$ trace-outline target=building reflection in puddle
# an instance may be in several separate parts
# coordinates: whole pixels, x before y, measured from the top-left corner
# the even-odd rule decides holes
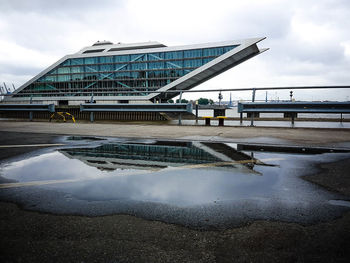
[[[60,152],[69,158],[79,160],[90,166],[93,166],[101,170],[113,171],[119,169],[137,169],[157,171],[165,168],[174,167],[179,167],[198,168],[205,167],[229,169],[239,168],[241,171],[254,172],[253,168],[257,161],[254,157],[253,153],[250,155],[238,151],[227,144],[219,143],[184,142],[158,141],[152,144],[144,143],[117,143],[103,144],[94,148],[77,148],[61,149]]]

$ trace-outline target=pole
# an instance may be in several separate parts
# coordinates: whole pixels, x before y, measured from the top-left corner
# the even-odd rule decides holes
[[[182,125],[182,113],[179,113],[178,125]],[[180,91],[179,102],[180,103],[181,103],[182,97],[182,91]]]
[[[251,125],[249,126],[254,126],[254,112],[251,112]],[[255,87],[252,91],[252,102],[256,101],[255,100],[255,94],[256,90]]]
[[[196,123],[198,123],[198,106],[199,108],[198,104],[198,100],[196,100],[195,110],[196,114]]]
[[[31,110],[29,113],[29,120],[32,121],[33,121],[33,113]],[[30,104],[32,104],[32,96],[31,94],[30,100]]]
[[[90,112],[90,122],[94,122],[94,113],[92,112]],[[93,95],[94,97],[93,92],[90,100],[90,103],[93,103]]]

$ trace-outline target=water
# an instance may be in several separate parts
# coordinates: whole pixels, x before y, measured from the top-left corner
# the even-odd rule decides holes
[[[0,184],[0,198],[20,203],[28,209],[55,213],[88,215],[92,216],[118,213],[135,215],[145,218],[203,228],[232,226],[259,219],[277,220],[306,223],[333,218],[340,215],[350,207],[335,205],[329,200],[343,200],[342,196],[327,191],[300,179],[300,176],[311,172],[316,164],[350,157],[349,152],[336,153],[337,149],[332,149],[333,153],[324,153],[331,151],[326,149],[306,149],[307,154],[300,154],[300,148],[290,149],[279,148],[275,151],[270,148],[264,151],[251,145],[228,143],[149,141],[138,141],[132,142],[124,140],[94,141],[88,140],[84,142],[84,137],[79,146],[66,147],[50,151],[40,152],[31,157],[6,163],[0,167],[1,175],[12,183]]]
[[[293,126],[290,120],[280,121],[261,121],[260,122],[258,118],[254,118],[254,126],[261,127],[284,127],[307,128],[350,128],[350,122],[330,121],[300,121],[296,120]],[[301,113],[297,115],[300,118],[323,118],[336,119],[340,120],[340,114],[307,114]],[[251,120],[244,120],[242,125],[239,120],[225,120],[225,126],[251,126]],[[283,118],[283,113],[262,113],[259,115],[263,118]],[[237,112],[237,108],[226,109],[226,117],[232,117],[239,118],[240,114]],[[182,120],[182,125],[203,125],[205,124],[204,120],[199,120],[197,123],[193,120]],[[213,110],[198,110],[198,117],[209,116],[213,117]],[[217,120],[212,120],[211,125],[215,126],[219,125]],[[343,119],[350,119],[350,114],[343,114]],[[179,121],[175,120],[170,123],[177,124]],[[246,113],[242,115],[246,118]],[[193,110],[193,114],[195,114],[195,110]]]
[[[319,113],[315,114],[303,113],[298,113],[298,117],[301,118],[325,118],[336,119],[340,119],[340,114],[329,114]],[[240,116],[240,112],[239,114],[237,108],[232,108],[230,109],[226,109],[225,114],[226,112],[226,117],[234,117],[239,118]],[[282,113],[260,113],[260,116],[266,118],[283,118],[284,114]],[[213,116],[213,110],[199,109],[197,114],[201,117],[206,116]],[[344,119],[350,119],[350,114],[344,114],[342,115]],[[193,114],[196,114],[195,110],[193,110]],[[244,113],[243,116],[246,117],[246,113]]]

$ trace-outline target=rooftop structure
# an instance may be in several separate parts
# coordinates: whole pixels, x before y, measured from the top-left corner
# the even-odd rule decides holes
[[[99,102],[108,101],[114,101],[118,103],[126,103],[165,102],[180,93],[154,93],[155,91],[182,90],[188,90],[256,55],[266,50],[258,48],[257,43],[265,38],[255,38],[235,41],[169,47],[157,42],[151,42],[128,44],[119,43],[115,44],[108,41],[99,41],[91,46],[83,48],[77,53],[65,56],[24,84],[6,100],[28,102],[32,96],[32,101],[50,101],[50,103],[71,105],[90,100],[93,93],[94,100]]]

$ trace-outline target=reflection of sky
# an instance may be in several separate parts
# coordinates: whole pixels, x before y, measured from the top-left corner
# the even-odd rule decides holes
[[[237,168],[222,169],[206,168],[195,169],[181,168],[171,168],[151,173],[147,171],[133,170],[116,170],[109,172],[99,170],[76,159],[71,159],[56,151],[9,164],[2,169],[2,176],[24,182],[46,180],[58,180],[75,179],[79,181],[73,183],[53,184],[45,187],[59,189],[70,193],[81,199],[94,200],[126,199],[161,202],[177,204],[198,204],[212,202],[216,200],[236,199],[252,195],[268,194],[270,186],[276,179],[275,175],[263,177],[254,173],[249,173],[247,169]],[[268,186],[265,181],[269,181]]]
[[[69,159],[59,152],[55,151],[55,152],[43,154],[42,155],[15,162],[12,163],[4,167],[2,172],[3,176],[23,182],[31,181],[48,180],[81,179],[79,178],[86,179],[97,177],[104,172],[99,171],[95,168],[86,165],[80,161],[75,159]]]
[[[47,180],[60,180],[73,179],[78,181],[70,183],[52,184],[42,187],[62,191],[82,200],[125,200],[148,201],[184,206],[207,204],[216,201],[233,201],[243,199],[267,199],[274,198],[286,200],[290,202],[309,201],[316,199],[318,194],[305,182],[293,175],[292,177],[290,171],[304,167],[303,161],[296,155],[283,155],[289,161],[274,161],[268,162],[280,165],[280,167],[254,166],[254,168],[258,173],[239,167],[235,168],[219,168],[209,167],[192,169],[184,167],[176,168],[168,168],[155,172],[135,170],[116,170],[109,172],[99,170],[76,159],[71,159],[56,151],[52,153],[48,153],[21,161],[11,163],[1,168],[1,173],[4,177],[17,180],[21,182]],[[265,153],[257,153],[256,157],[260,159],[278,157],[282,155]],[[303,160],[314,158],[314,156],[302,156]]]

